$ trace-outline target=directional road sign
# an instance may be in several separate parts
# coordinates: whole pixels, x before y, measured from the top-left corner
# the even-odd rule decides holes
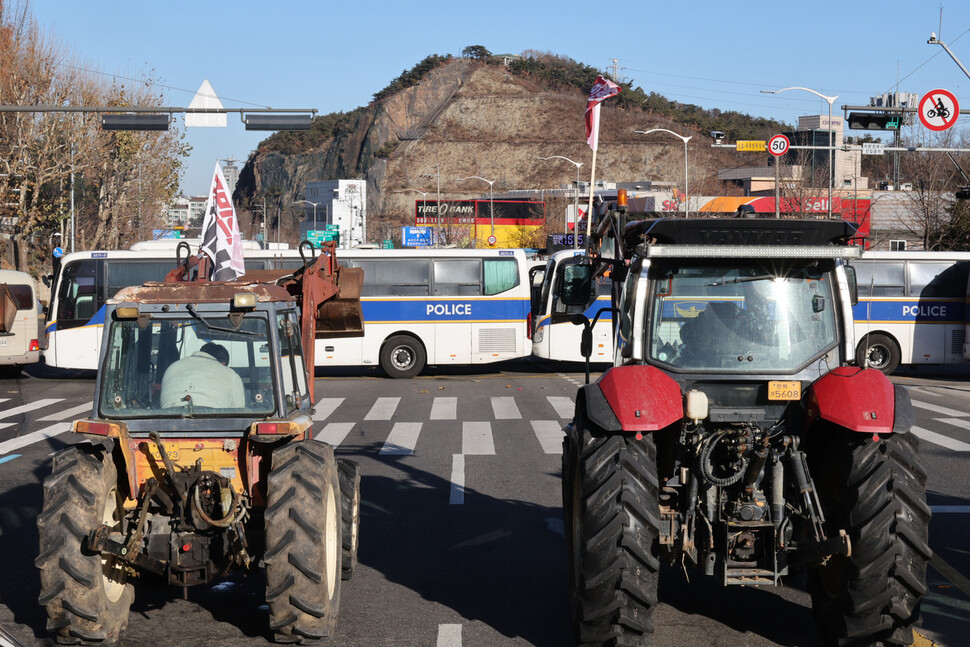
[[[925,94],[920,100],[918,108],[918,115],[921,122],[927,129],[939,132],[950,128],[956,123],[960,110],[958,101],[952,93],[944,89],[934,89]]]
[[[789,139],[784,134],[776,134],[769,139],[767,145],[769,153],[777,157],[781,156],[788,152],[790,145]]]
[[[766,150],[766,142],[763,140],[741,140],[736,142],[736,151],[762,152],[762,151]]]

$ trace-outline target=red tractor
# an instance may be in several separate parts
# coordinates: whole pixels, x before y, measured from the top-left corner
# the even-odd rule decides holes
[[[773,586],[798,569],[806,569],[814,614],[828,643],[842,645],[910,645],[924,593],[930,516],[909,395],[879,371],[854,365],[852,306],[856,292],[853,274],[844,259],[857,257],[861,249],[848,243],[856,233],[852,223],[830,220],[718,219],[653,219],[627,222],[628,215],[617,209],[599,222],[591,252],[566,266],[560,295],[565,304],[587,304],[594,278],[608,269],[614,283],[615,365],[578,392],[574,420],[564,428],[563,495],[576,636],[579,645],[649,645],[661,563],[690,565],[728,585]]]
[[[91,418],[76,421],[72,429],[87,440],[55,454],[51,475],[44,482],[44,506],[38,518],[41,604],[47,608],[48,628],[62,644],[116,642],[127,624],[136,578],[147,573],[182,588],[208,583],[234,570],[251,571],[264,562],[271,629],[279,642],[297,643],[333,637],[339,610],[341,581],[352,576],[356,563],[360,500],[358,467],[354,462],[335,458],[333,447],[312,438],[313,341],[319,328],[334,334],[363,334],[359,303],[360,271],[339,268],[332,245],[295,272],[282,271],[223,283],[199,280],[193,262],[182,263],[165,281],[123,289],[107,303],[102,349]]]

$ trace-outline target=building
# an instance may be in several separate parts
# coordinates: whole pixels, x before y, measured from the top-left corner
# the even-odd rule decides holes
[[[164,208],[164,212],[166,224],[171,227],[189,227],[192,222],[200,221],[204,215],[207,198],[206,196],[196,196],[192,197],[178,196],[175,200]]]
[[[366,236],[366,181],[362,179],[348,180],[313,181],[305,183],[305,202],[299,202],[305,209],[305,217],[300,229],[301,239],[308,239],[308,231],[329,232],[336,232],[338,247],[346,249],[367,243]],[[317,238],[326,238],[322,234]]]
[[[239,177],[239,168],[235,165],[236,159],[229,158],[220,161],[223,162],[222,169],[230,197],[233,194]]]

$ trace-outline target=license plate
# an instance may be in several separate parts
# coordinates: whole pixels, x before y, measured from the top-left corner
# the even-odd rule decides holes
[[[800,381],[769,381],[768,386],[768,399],[774,401],[781,401],[800,400],[801,396],[801,386]]]
[[[178,460],[178,446],[167,446],[165,449],[167,455],[170,460]],[[157,461],[161,461],[162,459],[157,447],[154,445],[149,445],[149,454]]]

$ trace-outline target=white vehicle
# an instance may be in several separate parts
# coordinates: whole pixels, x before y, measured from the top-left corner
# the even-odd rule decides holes
[[[970,349],[967,344],[968,280],[970,273],[970,252],[864,252],[861,259],[852,261],[857,276],[859,300],[853,309],[857,345],[856,362],[891,374],[899,365],[920,364],[962,364],[970,360]]]
[[[364,281],[361,301],[365,324],[364,337],[316,339],[316,366],[380,366],[392,377],[414,377],[427,365],[488,363],[523,357],[531,352],[528,339],[529,283],[524,250],[457,250],[453,249],[399,250],[341,250],[339,260],[344,266],[364,268]],[[176,266],[174,250],[151,251],[100,251],[78,252],[64,256],[53,281],[48,320],[46,362],[61,368],[96,369],[104,317],[104,302],[123,287],[161,279]],[[299,250],[244,250],[247,270],[301,267],[303,262]]]
[[[38,304],[35,281],[28,273],[10,270],[0,270],[0,377],[15,377],[19,375],[23,366],[38,362],[40,357],[39,338]]]
[[[602,277],[596,284],[596,292],[585,307],[565,305],[562,301],[560,287],[564,279],[564,268],[581,260],[586,252],[581,249],[571,249],[554,252],[544,268],[533,268],[532,275],[534,288],[531,309],[532,354],[536,357],[552,360],[582,362],[584,358],[579,350],[583,326],[572,323],[573,315],[584,314],[591,323],[602,308],[611,308],[610,281]],[[612,319],[609,312],[603,312],[593,327],[593,346],[590,362],[612,362]]]

